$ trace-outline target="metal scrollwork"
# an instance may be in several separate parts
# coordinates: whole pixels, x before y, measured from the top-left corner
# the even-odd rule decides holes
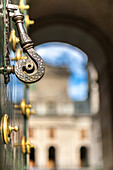
[[[30,59],[18,60],[20,61],[16,62],[15,67],[15,73],[18,78],[22,81],[28,83],[32,83],[40,80],[44,74],[44,66],[43,61],[40,56],[38,56],[36,52],[35,53],[34,49],[30,49],[26,51],[28,52],[27,53],[33,60],[33,61]],[[35,58],[35,63],[33,62],[34,60]],[[33,59],[32,57],[33,55]]]
[[[16,24],[20,40],[21,47],[24,49],[22,50],[28,54],[28,59],[25,59],[17,61],[15,65],[15,73],[17,77],[17,78],[26,83],[33,83],[40,80],[43,76],[45,72],[44,62],[43,61],[41,57],[37,54],[33,48],[33,43],[31,39],[26,32],[23,25],[23,21],[24,17],[19,11],[20,10],[16,10],[13,17],[13,20]]]
[[[42,59],[35,51],[33,47],[34,45],[31,39],[26,32],[24,27],[23,24],[24,16],[20,13],[19,8],[18,6],[13,4],[9,4],[7,0],[6,7],[6,20],[5,24],[6,28],[6,47],[5,51],[6,51],[4,59],[4,65],[0,67],[0,74],[3,74],[5,79],[5,83],[7,84],[10,80],[9,79],[10,77],[8,76],[12,73],[16,75],[18,79],[19,79],[25,83],[33,83],[39,81],[43,76],[45,72],[45,68],[44,63]],[[15,48],[16,42],[20,42],[23,52],[27,53],[28,57],[27,60],[25,57],[24,59],[22,58],[16,62],[15,66],[10,66],[9,54],[8,45],[9,24],[9,16],[12,16],[12,18],[15,23],[16,24],[19,36],[19,39],[16,37],[14,31],[13,32],[10,36],[9,42],[13,42],[13,49],[15,52]],[[0,6],[0,10],[2,7],[3,6]]]

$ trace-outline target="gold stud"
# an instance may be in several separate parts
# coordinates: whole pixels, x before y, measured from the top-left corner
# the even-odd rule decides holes
[[[30,26],[28,25],[33,25],[34,24],[34,20],[30,20],[29,17],[29,15],[26,15],[25,18],[25,23],[27,28]]]
[[[19,48],[16,53],[16,57],[15,58],[11,58],[12,61],[18,61],[23,59],[27,59],[27,56],[23,57],[21,54],[21,50]]]
[[[25,5],[24,2],[24,0],[20,0],[19,5],[20,6],[18,6],[22,13],[25,11],[23,10],[26,10],[30,8],[30,6],[29,5]]]
[[[10,34],[9,42],[12,43],[12,47],[14,52],[16,50],[16,46],[20,41],[18,37],[16,37],[16,34],[14,29],[13,29]]]

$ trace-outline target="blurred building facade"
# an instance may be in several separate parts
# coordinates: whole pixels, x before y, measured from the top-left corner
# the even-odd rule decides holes
[[[31,154],[31,162],[34,162],[34,166],[42,168],[49,168],[55,167],[67,169],[77,168],[84,167],[91,167],[95,168],[98,167],[102,168],[103,165],[101,132],[99,119],[96,119],[99,107],[99,91],[97,81],[98,77],[97,73],[93,65],[90,63],[88,64],[89,80],[89,96],[87,100],[82,102],[76,102],[69,99],[67,92],[67,82],[69,74],[68,70],[65,68],[54,68],[46,65],[46,74],[44,79],[38,84],[31,87],[30,94],[30,98],[32,102],[36,111],[36,115],[32,116],[29,121],[29,136],[32,143],[36,146]],[[34,159],[32,159],[33,155]]]
[[[75,0],[77,1],[69,0],[62,1],[60,0],[43,0],[39,1],[35,0],[31,0],[30,3],[30,17],[35,19],[35,25],[31,28],[30,34],[36,46],[37,45],[48,42],[65,42],[74,46],[81,49],[87,54],[88,60],[92,62],[95,67],[97,71],[99,76],[98,81],[99,86],[100,102],[100,107],[98,115],[94,119],[100,122],[102,132],[103,156],[104,170],[113,170],[113,1],[109,0],[98,1],[94,0]]]

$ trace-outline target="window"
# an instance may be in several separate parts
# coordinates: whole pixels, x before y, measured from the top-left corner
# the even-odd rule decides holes
[[[49,102],[48,105],[48,114],[55,114],[55,106],[54,102]]]
[[[48,168],[54,168],[56,165],[56,156],[55,158],[56,154],[55,156],[56,149],[52,146],[48,149]]]
[[[55,129],[51,128],[50,130],[49,128],[49,136],[50,138],[54,138],[55,136]]]
[[[33,167],[31,168],[35,167],[35,148],[31,148],[30,151],[30,167]]]
[[[86,130],[84,129],[83,128],[80,132],[81,139],[85,139],[87,136]]]
[[[31,128],[29,128],[29,137],[33,137],[33,129]]]
[[[80,157],[81,163],[81,167],[85,167],[88,166],[88,151],[86,147],[84,146],[83,145],[80,149]]]

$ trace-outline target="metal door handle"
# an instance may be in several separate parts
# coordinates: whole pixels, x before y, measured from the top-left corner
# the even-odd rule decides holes
[[[31,39],[26,32],[23,25],[24,16],[21,14],[19,10],[15,10],[14,14],[12,18],[15,23],[17,27],[18,32],[20,40],[21,47],[23,48],[23,51],[27,53],[29,58],[30,59],[24,59],[17,62],[16,61],[15,68],[15,73],[17,77],[17,78],[26,83],[33,83],[40,80],[43,76],[45,72],[45,68],[44,63],[42,59],[35,51],[33,47],[34,44],[33,43]]]
[[[15,66],[11,66],[9,65],[10,63],[8,59],[8,61],[4,66],[0,67],[0,74],[4,74],[5,81],[6,85],[9,81],[9,74],[14,73],[17,77],[21,81],[25,83],[33,83],[39,81],[43,76],[45,72],[45,68],[44,63],[42,59],[35,51],[33,47],[34,44],[33,43],[31,39],[26,32],[24,27],[23,24],[24,16],[20,13],[19,8],[17,5],[7,3],[6,5],[7,13],[7,18],[10,16],[12,16],[12,18],[15,23],[16,24],[19,36],[19,40],[16,36],[14,37],[10,36],[10,41],[13,42],[14,51],[15,49],[16,42],[19,42],[20,39],[21,48],[22,47],[24,52],[27,53],[28,57],[28,59],[22,59],[16,62]],[[6,55],[5,57],[9,59],[9,52],[7,47],[7,52],[8,58]],[[7,25],[7,30],[9,30],[9,28]],[[6,34],[6,37],[8,37],[8,34]],[[9,20],[8,18],[8,20],[7,23]],[[13,14],[12,12],[13,10]]]

